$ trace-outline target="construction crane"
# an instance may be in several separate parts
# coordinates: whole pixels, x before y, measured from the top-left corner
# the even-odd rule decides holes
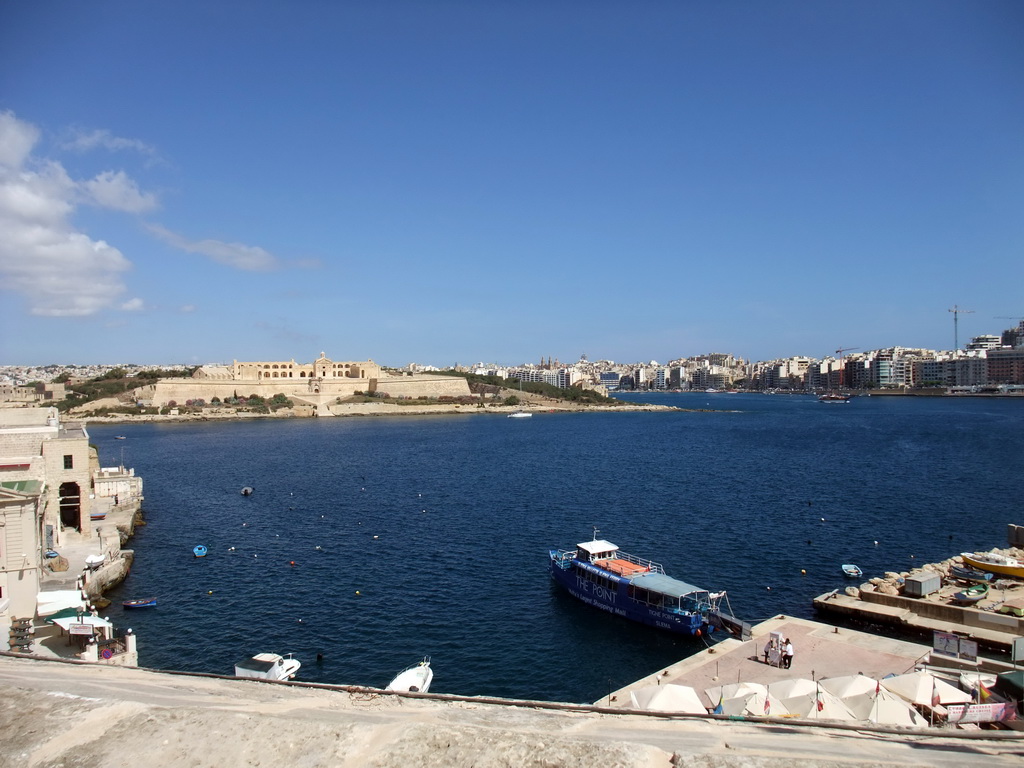
[[[957,304],[952,308],[947,311],[953,313],[954,317],[954,352],[959,351],[958,336],[958,314],[966,314],[973,313],[975,310],[960,309]]]
[[[843,386],[843,377],[844,373],[843,356],[845,352],[861,349],[858,347],[849,347],[845,348],[841,347],[834,352],[839,356],[839,384],[840,390]]]

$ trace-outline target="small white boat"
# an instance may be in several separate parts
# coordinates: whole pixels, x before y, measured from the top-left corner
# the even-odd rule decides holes
[[[516,411],[512,413],[508,414],[507,418],[528,418],[532,417],[532,413],[527,412],[521,411]]]
[[[235,664],[234,673],[236,677],[277,681],[283,681],[293,679],[302,664],[296,659],[292,658],[291,653],[286,657],[272,653],[260,653],[245,661]]]
[[[422,661],[403,670],[392,680],[386,688],[387,691],[428,693],[433,676],[429,657],[425,657]]]

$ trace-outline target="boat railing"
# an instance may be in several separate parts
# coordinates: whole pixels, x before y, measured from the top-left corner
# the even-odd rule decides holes
[[[638,557],[619,550],[614,553],[614,558],[622,560],[635,564],[644,568],[649,572],[665,574],[665,569],[661,564],[647,559]]]
[[[564,570],[569,570],[572,566],[572,562],[576,557],[578,553],[578,550],[551,550],[551,558],[558,567]]]

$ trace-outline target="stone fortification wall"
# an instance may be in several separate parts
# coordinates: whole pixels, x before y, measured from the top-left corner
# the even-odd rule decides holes
[[[463,377],[447,376],[435,376],[421,375],[419,376],[406,376],[384,377],[375,380],[372,392],[384,393],[393,398],[463,397],[471,394],[467,381]]]
[[[467,382],[460,377],[418,376],[397,376],[372,379],[272,379],[268,380],[162,379],[150,390],[139,394],[142,399],[151,399],[154,406],[166,406],[172,401],[182,406],[189,400],[202,399],[209,403],[215,397],[223,400],[235,397],[246,397],[255,394],[268,399],[281,392],[286,396],[302,399],[315,396],[319,399],[351,396],[357,392],[386,392],[394,397],[456,397],[470,394]]]

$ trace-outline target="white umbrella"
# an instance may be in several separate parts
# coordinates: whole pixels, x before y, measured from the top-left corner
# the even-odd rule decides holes
[[[818,684],[812,680],[804,678],[792,678],[771,683],[768,684],[768,690],[772,695],[781,700],[808,694],[814,694],[819,688]]]
[[[705,692],[711,702],[717,705],[718,702],[733,698],[744,697],[752,694],[759,693],[763,695],[767,694],[768,689],[765,685],[758,683],[739,682],[739,683],[705,689]]]
[[[925,727],[929,724],[916,710],[902,699],[889,692],[885,689],[881,689],[876,695],[874,691],[847,698],[843,700],[858,719],[875,723],[891,725],[901,725],[919,727]]]
[[[819,681],[821,688],[843,699],[869,692],[874,692],[878,684],[878,681],[860,674],[823,679]]]
[[[629,692],[634,708],[646,710],[698,714],[707,714],[707,709],[696,692],[692,687],[673,684],[648,686]]]
[[[790,714],[783,702],[769,693],[759,693],[755,692],[742,696],[726,699],[722,703],[722,714],[734,716],[769,716],[776,717]],[[765,705],[766,699],[768,704],[767,709]]]
[[[854,720],[858,719],[843,700],[821,688],[817,693],[808,693],[784,699],[782,702],[792,714],[805,719]]]
[[[970,694],[955,687],[926,671],[920,671],[912,673],[881,679],[881,686],[910,703],[930,707],[934,704],[942,704],[969,703],[973,700]]]

